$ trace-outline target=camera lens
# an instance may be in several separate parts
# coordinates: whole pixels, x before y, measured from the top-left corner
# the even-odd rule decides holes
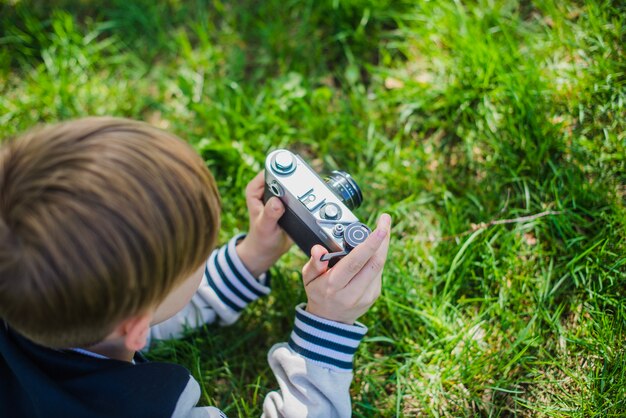
[[[360,189],[352,177],[344,171],[332,171],[330,175],[325,180],[329,188],[334,191],[347,207],[352,210],[358,208],[361,204],[363,199],[362,194]]]

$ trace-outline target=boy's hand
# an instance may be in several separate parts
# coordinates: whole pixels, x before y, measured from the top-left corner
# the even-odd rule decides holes
[[[310,261],[303,267],[303,279],[308,300],[306,311],[322,318],[353,325],[357,318],[365,313],[380,295],[382,284],[382,272],[387,256],[391,219],[388,214],[383,214],[379,219],[376,230],[361,244],[354,249],[332,268],[328,270],[328,261],[320,261],[321,256],[328,252],[324,247],[317,245],[312,248]]]
[[[257,277],[266,271],[287,251],[293,243],[282,229],[278,226],[277,221],[283,214],[285,210],[284,205],[278,197],[271,197],[264,206],[263,202],[264,183],[264,172],[262,171],[247,185],[245,194],[250,220],[249,233],[237,246],[236,251],[243,263],[253,276]]]

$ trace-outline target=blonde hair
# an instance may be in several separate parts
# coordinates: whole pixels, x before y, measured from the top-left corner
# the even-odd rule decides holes
[[[38,129],[5,143],[0,151],[0,317],[14,329],[35,342],[50,347],[63,347],[87,345],[101,341],[120,321],[157,304],[183,280],[205,261],[216,242],[219,226],[219,196],[214,179],[202,160],[189,145],[174,135],[140,122],[115,118],[84,118]]]

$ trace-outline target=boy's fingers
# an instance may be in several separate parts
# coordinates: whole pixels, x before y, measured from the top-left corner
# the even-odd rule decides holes
[[[270,226],[274,227],[280,217],[284,214],[285,210],[284,206],[280,199],[276,197],[272,197],[266,203],[261,214],[261,225]]]
[[[381,271],[378,276],[377,280],[373,283],[375,284],[369,288],[365,295],[367,297],[371,299],[369,300],[375,300],[380,296],[382,292],[383,283],[383,275]]]
[[[390,224],[391,220],[388,214],[383,214],[379,219],[376,230],[361,244],[359,245],[333,267],[334,272],[335,284],[338,288],[343,288],[351,281],[354,276],[358,274],[365,265],[375,254],[389,235]]]
[[[381,273],[384,268],[387,258],[390,240],[390,236],[391,235],[387,234],[382,243],[372,258],[367,262],[366,267],[373,272]]]
[[[382,290],[382,273],[379,273],[378,277],[373,282],[365,291],[361,297],[361,300],[366,303],[372,303],[378,299],[381,294]]]
[[[258,211],[262,210],[263,206],[262,200],[263,196],[265,182],[264,181],[264,171],[261,171],[250,181],[246,187],[245,195],[247,204],[251,212],[252,211]]]
[[[366,296],[371,293],[371,288],[380,289],[382,280],[382,274],[387,258],[389,243],[389,234],[374,255],[365,265],[357,275],[347,284],[346,289],[349,289],[350,293]]]
[[[262,170],[250,181],[246,187],[246,195],[248,195],[259,198],[261,197],[264,189],[264,171]]]
[[[306,263],[302,270],[303,274],[303,281],[306,286],[328,270],[328,261],[320,261],[321,256],[329,252],[323,246],[319,245],[315,245],[311,250],[311,256],[310,260]]]

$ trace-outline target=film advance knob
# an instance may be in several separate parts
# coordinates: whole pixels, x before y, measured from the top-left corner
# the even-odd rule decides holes
[[[350,251],[360,244],[365,241],[372,231],[364,224],[360,222],[355,222],[348,225],[344,230],[343,234],[344,246],[344,250],[339,252],[329,253],[323,255],[320,260],[323,261],[327,261],[337,257],[343,257]]]
[[[360,222],[354,222],[346,227],[343,235],[344,241],[344,246],[346,250],[351,250],[366,240],[369,235],[370,235],[371,231],[366,225]]]

